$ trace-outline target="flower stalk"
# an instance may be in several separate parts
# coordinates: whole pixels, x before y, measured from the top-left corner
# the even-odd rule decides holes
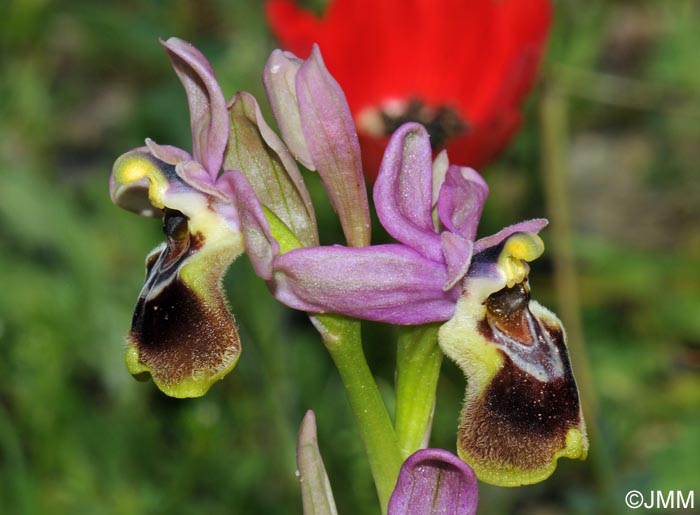
[[[372,374],[367,364],[362,347],[360,321],[337,315],[316,315],[312,320],[320,334],[338,370],[361,433],[383,514],[385,513],[400,470],[403,459],[391,421]]]
[[[429,439],[435,405],[436,394],[443,354],[438,344],[438,335],[439,323],[417,326],[401,327],[397,345],[396,386],[396,404],[395,427],[399,445],[405,458],[419,449],[426,447]]]
[[[264,83],[268,97],[284,139],[292,154],[308,168],[319,173],[332,205],[339,216],[348,244],[355,247],[366,247],[370,241],[369,211],[362,172],[360,152],[354,125],[343,92],[325,67],[319,49],[315,47],[310,58],[303,62],[291,54],[278,51],[273,52],[265,68]],[[321,314],[311,317],[338,370],[360,430],[384,514],[403,461],[392,424],[372,374],[367,364],[362,346],[360,321],[339,315]],[[276,293],[285,290],[277,270],[279,260],[286,255],[318,247],[318,241],[306,242],[270,203],[275,198],[261,198],[270,236],[279,244],[280,254],[273,260],[270,287]],[[309,276],[313,282],[322,276]]]

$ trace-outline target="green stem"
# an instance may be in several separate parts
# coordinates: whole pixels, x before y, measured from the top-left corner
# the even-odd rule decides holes
[[[397,349],[396,412],[395,425],[398,441],[404,458],[425,446],[431,429],[438,381],[443,354],[437,343],[438,324],[400,328]]]
[[[360,321],[337,315],[318,315],[311,318],[322,337],[324,342],[338,370],[360,430],[382,509],[382,513],[386,513],[388,502],[395,485],[402,462],[402,458],[397,439],[385,406],[365,358],[362,346]]]
[[[395,486],[403,460],[395,432],[373,376],[366,361],[362,346],[360,321],[343,316],[327,314],[311,316],[312,321],[319,332],[338,370],[360,430],[361,435],[367,454],[383,514],[386,514],[389,500]],[[279,242],[282,253],[301,247],[301,243],[283,222],[267,208],[263,208],[273,236]]]

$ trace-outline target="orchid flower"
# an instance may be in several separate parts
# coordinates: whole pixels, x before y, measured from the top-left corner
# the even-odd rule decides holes
[[[209,64],[202,54],[187,42],[174,38],[162,43],[185,89],[190,109],[193,154],[172,146],[159,145],[152,141],[123,155],[115,162],[110,180],[110,193],[114,204],[144,216],[162,218],[166,241],[154,249],[146,258],[146,280],[138,299],[127,341],[126,361],[130,373],[139,378],[151,376],[162,392],[175,397],[193,397],[203,395],[212,384],[232,370],[240,355],[241,346],[235,323],[228,310],[221,286],[222,277],[233,260],[244,251],[246,244],[235,199],[254,198],[254,193],[240,172],[227,171],[219,175],[229,137],[229,122],[226,102]],[[260,207],[255,204],[248,213],[249,217],[263,217]],[[266,248],[275,253],[278,245],[274,242]]]
[[[323,48],[329,68],[345,91],[359,132],[366,172],[370,179],[376,177],[383,151],[392,132],[404,122],[415,121],[427,126],[434,149],[446,148],[454,160],[479,168],[488,163],[505,147],[521,123],[520,105],[534,83],[549,30],[552,9],[549,0],[382,0],[331,0],[320,16],[303,7],[298,0],[267,0],[266,5],[267,17],[272,31],[284,47],[300,56],[308,55],[314,41]]]
[[[482,178],[472,169],[451,165],[443,153],[433,162],[428,132],[420,124],[410,123],[404,125],[391,137],[374,190],[375,206],[383,227],[401,243],[355,248],[337,246],[300,249],[279,255],[273,262],[273,291],[277,298],[289,306],[314,313],[341,313],[359,318],[403,325],[445,321],[438,334],[441,349],[460,366],[469,380],[458,433],[458,451],[483,481],[506,486],[534,483],[543,480],[554,471],[558,457],[584,458],[588,449],[577,389],[568,358],[564,329],[556,316],[529,298],[528,263],[541,255],[545,247],[537,234],[548,222],[541,218],[515,224],[485,238],[475,239],[477,227],[488,189]]]

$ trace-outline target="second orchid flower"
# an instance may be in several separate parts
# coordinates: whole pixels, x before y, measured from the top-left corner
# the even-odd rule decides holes
[[[488,237],[475,239],[477,227],[488,189],[482,178],[472,169],[448,165],[445,154],[432,163],[429,136],[423,127],[413,123],[402,126],[390,140],[374,190],[374,199],[380,222],[399,243],[356,249],[338,246],[294,250],[275,258],[273,278],[277,298],[291,307],[311,312],[331,312],[396,324],[417,324],[446,321],[438,333],[440,346],[463,370],[469,381],[458,436],[458,451],[482,480],[507,487],[538,482],[553,473],[558,457],[584,458],[587,451],[586,433],[565,341],[565,332],[557,317],[530,298],[528,263],[541,255],[545,246],[537,234],[548,222],[542,218],[518,223]]]

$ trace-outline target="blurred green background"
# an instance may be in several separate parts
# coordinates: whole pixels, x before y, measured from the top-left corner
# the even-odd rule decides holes
[[[9,0],[2,5],[0,40],[0,514],[277,514],[302,513],[293,457],[296,429],[307,407],[317,411],[320,443],[341,514],[377,513],[368,466],[337,374],[305,316],[277,306],[244,257],[235,263],[225,281],[245,349],[236,370],[201,399],[182,401],[163,397],[152,384],[133,381],[124,366],[123,343],[143,277],[143,258],[161,239],[159,223],[134,216],[110,204],[107,181],[114,158],[148,138],[190,149],[189,123],[184,93],[156,38],[175,35],[193,42],[209,58],[228,97],[243,88],[262,98],[260,72],[274,42],[264,23],[261,2],[250,0],[205,0],[93,2],[86,0]],[[527,102],[525,126],[506,153],[483,173],[492,189],[480,230],[483,235],[526,217],[549,215],[556,220],[543,236],[551,251],[533,265],[532,289],[541,302],[563,315],[586,344],[573,351],[592,432],[592,455],[586,463],[563,460],[551,480],[518,490],[483,486],[480,514],[625,514],[624,495],[628,490],[695,490],[696,506],[700,504],[700,49],[700,1],[620,1],[568,0],[556,2],[556,18],[540,84]],[[432,445],[452,449],[464,381],[458,369],[446,362],[440,384]],[[366,352],[391,408],[394,329],[380,324],[366,324]],[[324,243],[341,242],[338,227],[315,179],[311,178]],[[574,281],[557,294],[562,269],[573,263]],[[573,233],[553,238],[568,214]],[[551,187],[561,177],[566,195]]]

